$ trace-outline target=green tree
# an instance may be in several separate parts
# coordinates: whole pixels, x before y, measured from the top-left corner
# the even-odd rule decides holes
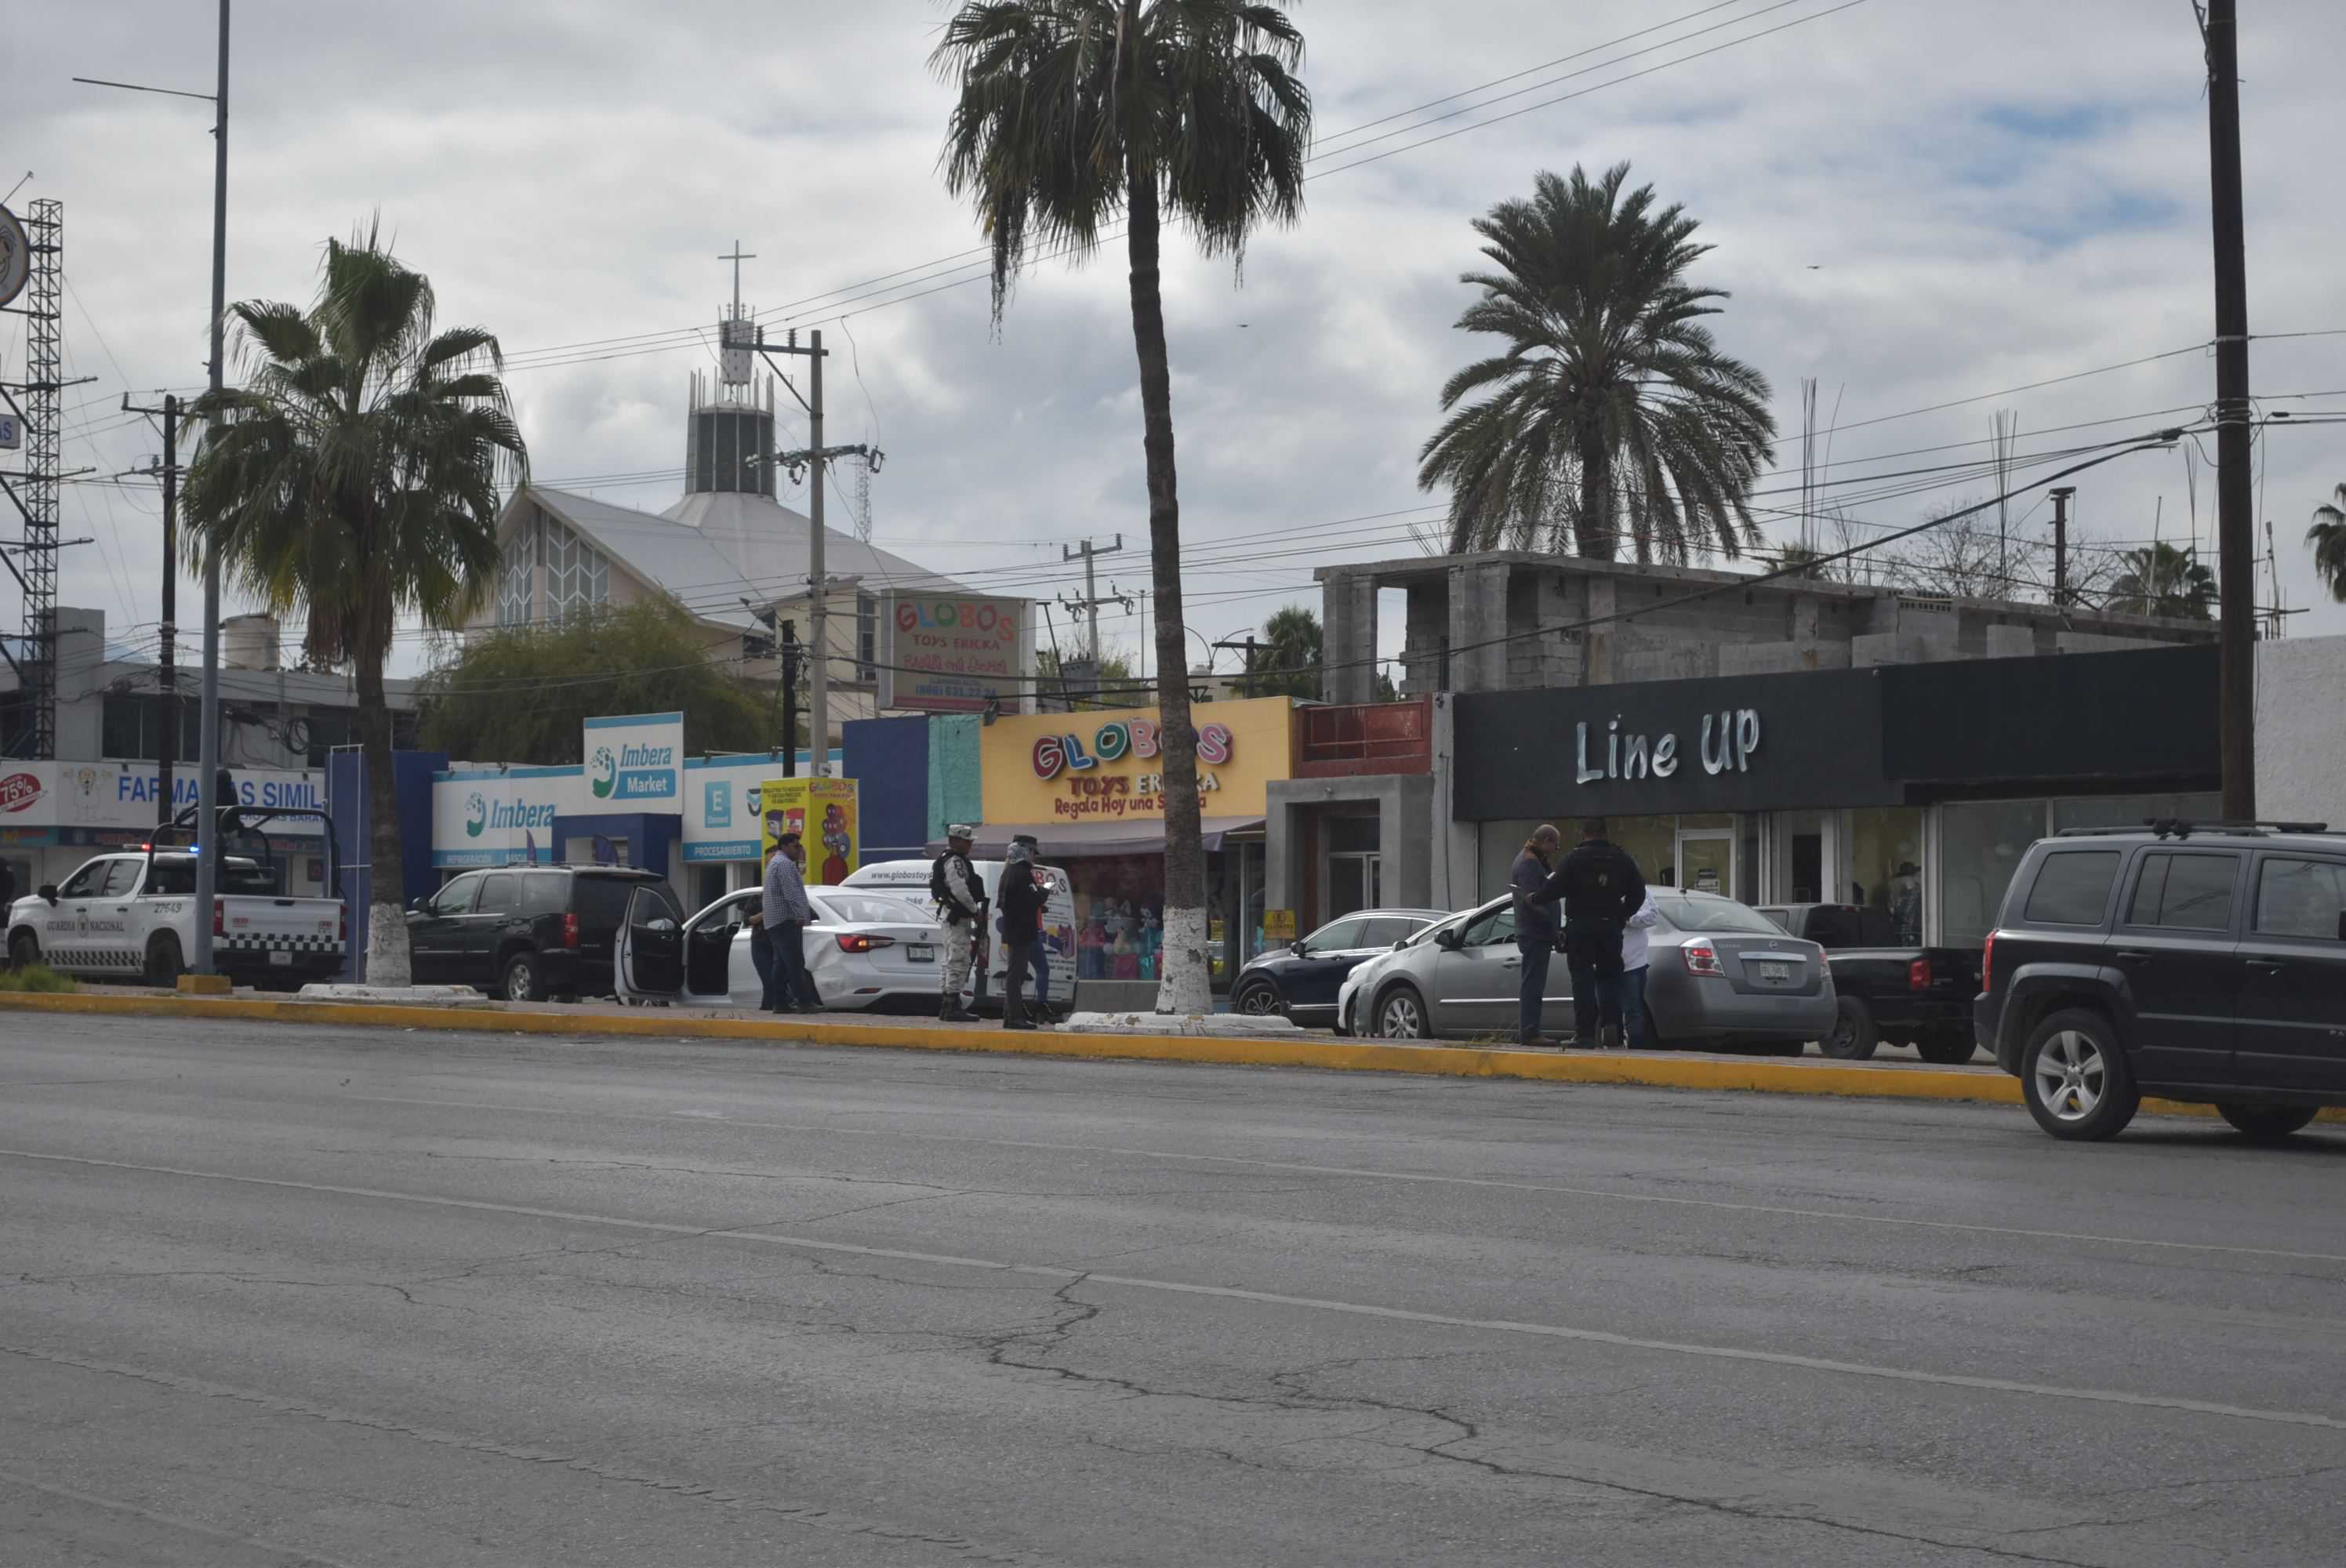
[[[2209,619],[2218,587],[2212,572],[2188,552],[2161,543],[2123,553],[2119,574],[2112,580],[2104,608],[2119,613],[2204,620]]]
[[[1717,314],[1727,291],[1689,285],[1687,270],[1713,248],[1691,239],[1698,225],[1676,205],[1656,210],[1651,185],[1623,194],[1629,166],[1623,162],[1592,183],[1576,165],[1568,181],[1543,171],[1531,199],[1504,201],[1474,223],[1494,270],[1462,275],[1484,293],[1457,321],[1460,330],[1502,339],[1504,351],[1457,372],[1440,393],[1449,416],[1421,451],[1420,487],[1450,486],[1449,546],[1454,553],[1506,546],[1616,559],[1627,533],[1638,559],[1681,562],[1714,548],[1731,557],[1760,540],[1748,504],[1751,484],[1773,457],[1769,384],[1757,370],[1722,353],[1702,318]],[[1462,399],[1487,390],[1490,395],[1461,409]]]
[[[1109,219],[1125,217],[1131,311],[1141,394],[1165,776],[1166,914],[1159,1011],[1200,1013],[1209,1006],[1205,880],[1184,627],[1175,453],[1159,254],[1163,222],[1188,223],[1207,253],[1239,260],[1259,226],[1290,222],[1300,214],[1311,120],[1311,97],[1297,75],[1304,41],[1280,5],[1262,0],[964,0],[932,58],[956,90],[941,163],[948,191],[970,198],[992,246],[993,306],[998,326],[1010,284],[1033,251],[1096,251]]]
[[[461,759],[546,765],[579,763],[584,719],[596,714],[682,711],[688,754],[766,751],[781,744],[778,692],[767,693],[709,659],[709,635],[677,604],[653,599],[543,626],[513,628],[471,636],[453,660],[427,674],[419,689],[422,744]]]
[[[2336,485],[2333,501],[2318,506],[2305,539],[2313,549],[2316,569],[2338,602],[2346,602],[2346,483]]]
[[[1306,606],[1288,606],[1272,614],[1261,629],[1265,647],[1257,653],[1248,688],[1250,696],[1285,696],[1317,700],[1321,690],[1320,667],[1323,655],[1322,631],[1316,615]]]
[[[372,866],[368,977],[374,984],[406,985],[410,973],[389,714],[382,677],[397,621],[411,616],[434,628],[454,627],[494,585],[500,561],[498,478],[526,483],[527,455],[503,382],[498,339],[480,327],[434,328],[435,298],[427,277],[399,263],[371,228],[348,244],[329,240],[313,305],[249,301],[230,308],[250,379],[196,402],[206,432],[183,494],[190,558],[216,551],[224,575],[278,614],[306,614],[305,655],[314,666],[352,666],[369,798]]]

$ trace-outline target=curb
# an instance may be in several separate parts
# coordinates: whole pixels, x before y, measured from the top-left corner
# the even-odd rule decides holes
[[[1392,1045],[1326,1039],[1286,1040],[954,1029],[934,1024],[882,1025],[770,1023],[745,1018],[671,1017],[661,1008],[624,1014],[508,1012],[494,1008],[184,997],[0,993],[0,1013],[222,1020],[453,1032],[729,1040],[762,1043],[1327,1070],[1863,1098],[2021,1105],[2020,1084],[2002,1073],[1783,1060],[1554,1054],[1441,1045]],[[2213,1115],[2213,1107],[2146,1099],[2142,1109],[2148,1114]],[[2346,1112],[2330,1110],[2321,1120],[2346,1120]]]

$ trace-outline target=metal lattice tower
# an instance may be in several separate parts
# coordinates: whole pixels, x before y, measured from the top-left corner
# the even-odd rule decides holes
[[[43,198],[28,204],[24,223],[32,255],[25,302],[27,328],[25,438],[24,539],[19,559],[25,596],[24,675],[31,721],[22,754],[36,759],[52,759],[56,748],[57,661],[56,617],[62,423],[62,202]]]

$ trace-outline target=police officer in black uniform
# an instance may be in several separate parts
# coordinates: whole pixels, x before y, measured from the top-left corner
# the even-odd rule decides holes
[[[1563,897],[1565,916],[1562,944],[1570,973],[1576,1047],[1618,1048],[1623,1043],[1622,978],[1622,941],[1626,922],[1642,906],[1647,884],[1633,858],[1606,840],[1605,820],[1595,818],[1583,822],[1581,841],[1566,858],[1551,880],[1550,888]]]

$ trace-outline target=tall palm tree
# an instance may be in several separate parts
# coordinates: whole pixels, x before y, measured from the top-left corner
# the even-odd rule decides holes
[[[2119,613],[2204,620],[2209,619],[2218,589],[2213,573],[2192,554],[2162,542],[2124,553],[2121,572],[2112,582],[2104,608]]]
[[[1702,318],[1719,313],[1727,291],[1687,283],[1687,270],[1712,247],[1692,240],[1698,224],[1676,205],[1656,209],[1651,185],[1624,193],[1629,165],[1621,163],[1593,183],[1576,165],[1568,180],[1543,171],[1531,199],[1504,201],[1474,223],[1494,270],[1462,275],[1484,292],[1455,323],[1461,330],[1501,338],[1505,349],[1455,373],[1440,394],[1449,417],[1421,451],[1420,486],[1450,485],[1450,548],[1454,552],[1501,547],[1572,551],[1590,558],[1617,558],[1626,532],[1639,559],[1680,562],[1715,547],[1730,557],[1760,540],[1747,501],[1753,481],[1773,457],[1769,384],[1760,372],[1721,352]],[[1462,399],[1485,390],[1491,395],[1461,409]]]
[[[1028,246],[1088,255],[1117,213],[1125,216],[1131,314],[1141,389],[1165,779],[1166,916],[1159,1011],[1198,1013],[1210,1005],[1204,870],[1179,573],[1178,504],[1159,258],[1161,225],[1187,222],[1207,253],[1239,260],[1255,229],[1299,217],[1311,121],[1311,97],[1297,75],[1304,42],[1280,4],[1229,0],[966,0],[947,25],[932,63],[957,88],[940,164],[948,190],[971,199],[993,249],[993,308],[998,327],[1010,282],[1032,257]]]
[[[1263,626],[1264,649],[1258,655],[1254,676],[1248,687],[1250,696],[1283,695],[1314,699],[1321,695],[1320,667],[1322,659],[1323,637],[1319,618],[1309,606],[1290,605],[1269,616]]]
[[[2305,539],[2313,547],[2316,569],[2338,602],[2346,602],[2346,483],[2335,486],[2333,501],[2318,506]]]
[[[369,229],[348,244],[328,241],[319,292],[311,309],[256,300],[232,306],[250,382],[199,399],[195,411],[209,425],[184,492],[191,557],[215,549],[225,575],[275,612],[307,614],[306,653],[317,664],[353,666],[370,809],[371,869],[367,977],[372,984],[404,985],[411,979],[389,714],[382,675],[397,620],[412,615],[431,627],[454,627],[495,583],[500,476],[526,483],[526,453],[502,382],[499,341],[479,327],[434,330],[434,296],[427,276],[403,266]]]

